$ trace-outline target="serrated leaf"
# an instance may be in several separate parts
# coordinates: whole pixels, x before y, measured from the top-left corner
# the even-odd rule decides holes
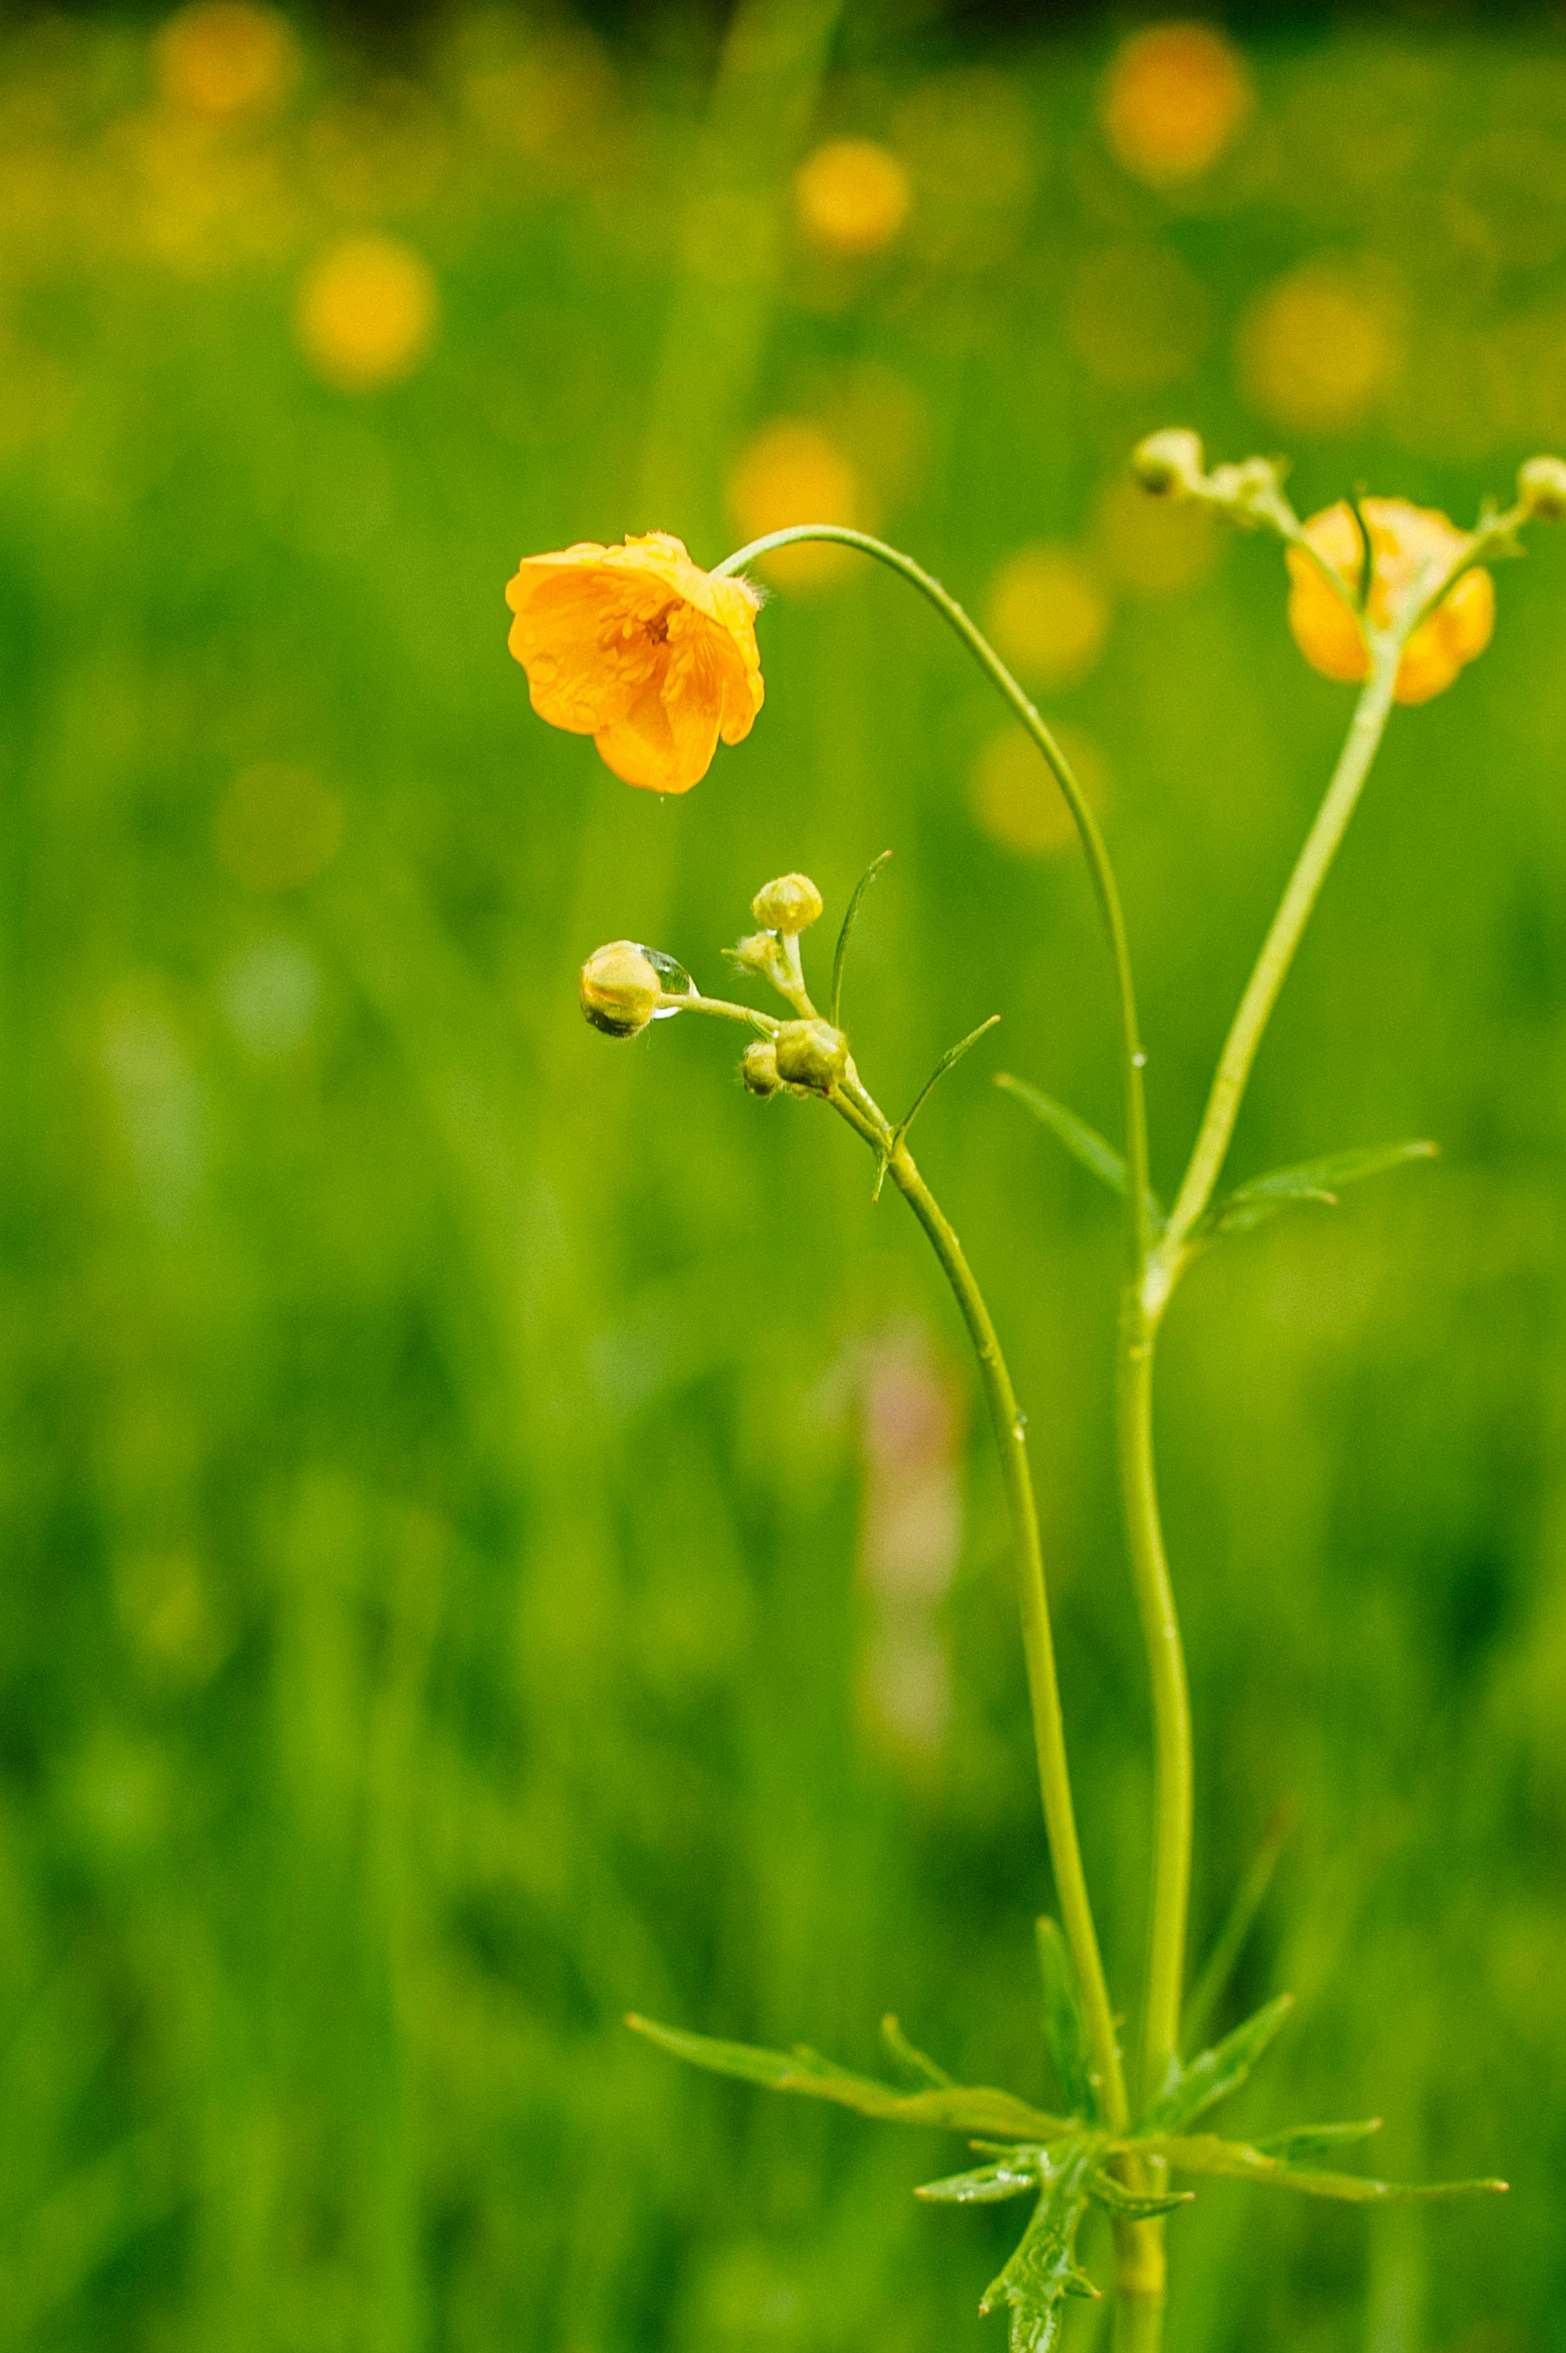
[[[1382,2118],[1304,2127],[1267,2136],[1254,2144],[1262,2154],[1287,2165],[1298,2165],[1318,2156],[1361,2143],[1382,2129]]]
[[[1285,1993],[1186,2066],[1167,2090],[1152,2104],[1138,2124],[1136,2138],[1177,2132],[1241,2086],[1281,2027],[1293,2005],[1294,1996]]]
[[[1041,2179],[1040,2152],[1017,2148],[1011,2157],[972,2171],[948,2177],[915,2188],[914,2195],[923,2201],[966,2204],[1000,2202],[1038,2191]]]
[[[943,2089],[953,2087],[953,2077],[930,2057],[915,2046],[903,2033],[896,2015],[888,2013],[882,2020],[882,2035],[890,2051],[908,2069],[934,2087]]]
[[[1044,2028],[1048,2050],[1067,2107],[1090,2123],[1099,2121],[1098,2091],[1074,1965],[1060,1927],[1047,1915],[1036,1922],[1037,1949],[1042,1983]]]
[[[873,2117],[1017,2142],[1050,2142],[1075,2131],[1073,2121],[1050,2116],[1002,2091],[987,2087],[951,2086],[906,2093],[843,2069],[807,2050],[786,2053],[715,2039],[629,2015],[626,2024],[662,2049],[705,2069],[781,2091],[822,2099]]]
[[[1271,1172],[1247,1182],[1214,1206],[1200,1223],[1195,1237],[1209,1240],[1250,1231],[1287,1207],[1310,1201],[1336,1206],[1341,1189],[1414,1159],[1437,1157],[1440,1148],[1429,1140],[1418,1140],[1347,1151]]]
[[[1251,2145],[1229,2141],[1216,2135],[1165,2137],[1137,2145],[1179,2171],[1244,2179],[1316,2197],[1355,2203],[1394,2203],[1433,2202],[1471,2194],[1504,2194],[1510,2185],[1495,2178],[1417,2185],[1401,2184],[1289,2165]]]
[[[1092,2166],[1091,2152],[1079,2145],[1065,2156],[1054,2175],[1046,2184],[1023,2237],[1007,2265],[986,2290],[979,2307],[982,2315],[1004,2304],[1010,2308],[1009,2353],[1050,2353],[1059,2343],[1066,2300],[1073,2295],[1094,2292],[1076,2261],[1075,2238],[1088,2201],[1084,2178]]]
[[[1129,2219],[1151,2219],[1194,2201],[1195,2193],[1187,2191],[1156,2195],[1144,2195],[1131,2191],[1114,2176],[1101,2168],[1090,2177],[1088,2187],[1090,2196],[1114,2214]]]

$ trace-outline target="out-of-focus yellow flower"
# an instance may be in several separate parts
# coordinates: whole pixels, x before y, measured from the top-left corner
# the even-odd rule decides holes
[[[610,548],[590,542],[524,560],[505,591],[513,619],[508,648],[528,674],[532,705],[543,719],[571,733],[591,734],[602,759],[626,783],[662,792],[685,793],[706,774],[719,739],[734,744],[749,734],[764,693],[753,626],[760,599],[746,582],[709,575],[691,561],[681,540],[653,532]]]
[[[857,470],[840,446],[818,426],[805,420],[782,418],[763,426],[742,452],[728,485],[728,504],[746,541],[795,524],[825,523],[862,528],[868,526],[865,495]],[[837,544],[808,542],[776,552],[762,561],[773,578],[799,588],[832,581],[852,565],[851,553]]]
[[[1040,544],[1022,549],[1004,565],[991,585],[985,609],[989,631],[1002,654],[1028,681],[1060,687],[1075,683],[1089,672],[1099,657],[1110,625],[1110,605],[1092,569],[1070,548]]]
[[[1307,265],[1282,280],[1260,298],[1241,329],[1241,371],[1248,400],[1268,420],[1299,430],[1329,430],[1356,423],[1398,374],[1401,338],[1394,306],[1371,287],[1328,269]]]
[[[298,41],[286,19],[272,8],[246,4],[246,0],[198,0],[170,17],[155,39],[155,66],[163,98],[182,112],[220,120],[273,112],[295,84],[299,67]]]
[[[1049,856],[1069,848],[1078,838],[1072,813],[1032,738],[1020,725],[1010,725],[993,735],[981,748],[969,777],[970,805],[980,829],[999,846],[1025,857]],[[1095,814],[1101,814],[1109,797],[1107,765],[1098,744],[1080,729],[1058,726],[1054,732]]]
[[[794,201],[801,228],[810,242],[832,253],[855,256],[881,251],[897,237],[911,208],[911,190],[907,172],[894,154],[878,142],[861,138],[833,140],[818,146],[804,161],[794,179]]]
[[[1490,641],[1494,618],[1494,582],[1482,566],[1463,573],[1409,639],[1397,673],[1394,699],[1403,704],[1420,704],[1445,690]],[[1472,541],[1443,514],[1398,500],[1366,499],[1360,509],[1370,535],[1371,571],[1367,609],[1372,626],[1385,628],[1420,573],[1433,562],[1445,566],[1457,562]],[[1371,665],[1365,632],[1307,555],[1293,547],[1286,552],[1291,581],[1288,614],[1291,631],[1310,664],[1327,677],[1347,682],[1364,680]],[[1364,537],[1354,508],[1342,501],[1310,518],[1304,528],[1313,549],[1356,597],[1364,574]]]
[[[320,375],[343,390],[373,390],[403,380],[415,371],[430,347],[438,323],[439,296],[432,270],[418,253],[399,241],[378,235],[343,240],[319,261],[304,282],[296,313],[296,330],[302,350]]]
[[[1251,114],[1255,95],[1244,63],[1230,43],[1208,25],[1175,21],[1148,28],[1125,41],[1111,66],[1102,101],[1102,117],[1109,146],[1128,173],[1154,186],[1173,186],[1195,179],[1212,166],[1232,142]]]

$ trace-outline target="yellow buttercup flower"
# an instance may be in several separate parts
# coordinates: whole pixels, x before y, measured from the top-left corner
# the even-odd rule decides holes
[[[569,732],[592,735],[604,763],[626,783],[666,793],[685,793],[707,773],[719,738],[732,745],[747,736],[765,695],[753,625],[760,599],[747,582],[710,575],[691,561],[681,540],[665,533],[649,533],[609,548],[592,542],[525,559],[505,591],[513,616],[508,648],[528,674],[532,706],[546,721]]]
[[[1473,541],[1443,514],[1398,500],[1366,499],[1359,504],[1370,539],[1371,570],[1366,612],[1372,628],[1386,628],[1426,566],[1454,567]],[[1397,672],[1394,694],[1400,704],[1420,704],[1445,690],[1489,642],[1494,626],[1494,585],[1487,569],[1466,570],[1409,639]],[[1327,677],[1346,682],[1363,680],[1370,671],[1370,653],[1365,630],[1303,551],[1293,547],[1286,552],[1291,581],[1288,616],[1294,638],[1310,664]],[[1364,536],[1355,508],[1344,500],[1308,519],[1303,528],[1312,548],[1354,597],[1359,595],[1364,570]]]

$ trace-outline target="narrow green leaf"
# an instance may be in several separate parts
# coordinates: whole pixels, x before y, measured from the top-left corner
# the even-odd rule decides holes
[[[833,1027],[839,1027],[844,974],[848,950],[863,899],[870,885],[893,854],[889,849],[874,859],[859,880],[850,899],[837,940],[833,963],[830,1020]]]
[[[913,2045],[903,2033],[895,2015],[889,2013],[882,2020],[882,2035],[890,2051],[909,2070],[935,2087],[943,2089],[951,2087],[954,2079],[932,2059]]]
[[[917,1096],[910,1110],[898,1124],[895,1134],[899,1140],[907,1134],[931,1093],[941,1080],[1002,1017],[997,1014],[989,1017],[946,1053]]]
[[[1048,2115],[1002,2091],[987,2087],[951,2086],[906,2093],[847,2071],[804,2049],[788,2054],[699,2035],[631,2015],[625,2021],[632,2029],[668,2052],[702,2068],[778,2090],[826,2100],[869,2116],[1016,2142],[1049,2142],[1074,2132],[1073,2121]]]
[[[1101,2169],[1091,2176],[1087,2186],[1091,2197],[1114,2214],[1130,2219],[1151,2219],[1194,2201],[1195,2193],[1187,2191],[1158,2195],[1142,2195],[1131,2191],[1114,2176]]]
[[[1310,2196],[1357,2203],[1433,2202],[1471,2194],[1504,2194],[1510,2185],[1495,2178],[1419,2185],[1409,2185],[1291,2166],[1253,2146],[1229,2141],[1215,2135],[1160,2137],[1136,2144],[1149,2155],[1160,2158],[1178,2171],[1239,2178],[1284,2188]]]
[[[1092,2164],[1090,2152],[1078,2143],[1045,2186],[1022,2239],[1008,2263],[986,2291],[980,2305],[981,2315],[1004,2305],[1010,2308],[1009,2344],[1012,2353],[1051,2353],[1059,2342],[1067,2298],[1092,2290],[1076,2260],[1076,2235],[1088,2202],[1084,2179]]]
[[[1061,1930],[1053,1919],[1042,1916],[1035,1925],[1042,1986],[1045,2038],[1058,2083],[1068,2109],[1093,2124],[1099,2120],[1098,2085],[1092,2068],[1090,2046],[1073,1962]]]
[[[1342,1188],[1412,1160],[1436,1157],[1440,1148],[1429,1140],[1419,1140],[1346,1151],[1268,1173],[1237,1188],[1209,1211],[1196,1232],[1206,1240],[1249,1231],[1286,1208],[1308,1200],[1335,1206]]]
[[[1263,2155],[1287,2165],[1298,2165],[1336,2150],[1361,2143],[1382,2129],[1382,2118],[1298,2128],[1262,2138],[1255,2145]]]
[[[997,1074],[994,1083],[1025,1106],[1041,1124],[1048,1128],[1080,1164],[1118,1195],[1125,1194],[1126,1170],[1124,1158],[1098,1132],[1066,1106],[1025,1080],[1005,1072]]]
[[[1138,2124],[1136,2138],[1177,2132],[1239,2087],[1280,2029],[1293,2005],[1293,1995],[1280,1996],[1183,2069],[1163,2095],[1154,2101]]]
[[[1239,1888],[1199,1979],[1188,2000],[1182,2022],[1183,2046],[1202,2042],[1264,1899],[1297,1810],[1293,1798],[1285,1798],[1278,1804],[1266,1825],[1258,1851]]]
[[[919,2186],[913,2195],[928,2202],[975,2203],[995,2203],[1039,2191],[1041,2179],[1040,2152],[1029,2152],[1019,2146],[1011,2159]]]

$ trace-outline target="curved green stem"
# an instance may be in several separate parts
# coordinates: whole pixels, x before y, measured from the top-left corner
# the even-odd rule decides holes
[[[1041,1789],[1057,1895],[1078,1975],[1095,2068],[1100,2080],[1106,2123],[1115,2131],[1117,2118],[1129,2119],[1129,2105],[1110,1999],[1095,1928],[1075,1819],[1035,1497],[1026,1450],[1025,1426],[993,1320],[955,1232],[922,1177],[906,1144],[887,1131],[882,1142],[890,1147],[889,1172],[928,1237],[955,1296],[974,1348],[999,1458],[1015,1546],[1020,1610]],[[869,1126],[860,1113],[853,1123],[864,1133]]]
[[[726,577],[779,548],[808,541],[827,541],[855,548],[896,572],[935,607],[1003,697],[1038,748],[1066,800],[1080,836],[1114,968],[1120,1026],[1127,1168],[1127,1264],[1139,1267],[1146,1250],[1147,1139],[1142,1071],[1144,1067],[1128,943],[1118,888],[1100,828],[1065,753],[1024,689],[959,602],[912,557],[871,535],[843,526],[810,523],[779,530],[748,543],[714,567],[715,576]]]

